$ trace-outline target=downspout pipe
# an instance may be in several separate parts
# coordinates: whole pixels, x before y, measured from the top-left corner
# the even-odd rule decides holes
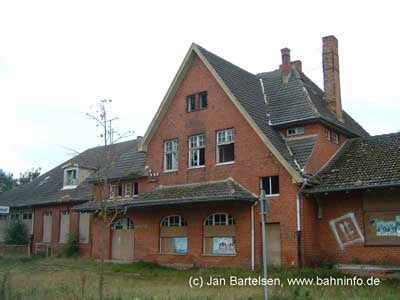
[[[257,204],[257,202],[256,202],[252,205],[251,206],[251,268],[253,272],[255,269],[255,216],[254,211],[255,207]]]
[[[301,237],[302,239],[301,232],[301,195],[308,182],[307,183],[307,179],[305,179],[301,187],[298,191],[296,195],[296,213],[297,229],[296,233],[297,243],[297,259],[298,267],[302,267],[302,262]]]

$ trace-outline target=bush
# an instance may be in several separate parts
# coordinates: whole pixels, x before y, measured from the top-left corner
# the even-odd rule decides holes
[[[63,250],[62,252],[63,256],[69,257],[78,256],[79,254],[79,242],[78,235],[76,234],[69,234],[68,237],[67,243],[64,245]]]
[[[28,231],[24,223],[20,220],[11,220],[6,227],[5,232],[5,236],[4,241],[6,245],[25,245],[29,244],[29,238]]]

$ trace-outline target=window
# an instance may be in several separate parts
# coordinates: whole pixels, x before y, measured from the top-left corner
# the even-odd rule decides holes
[[[22,215],[22,219],[25,220],[32,220],[32,212],[24,212]]]
[[[207,108],[208,102],[208,95],[206,91],[205,91],[187,96],[186,100],[187,112],[192,112],[197,110],[201,110]]]
[[[128,196],[132,195],[132,184],[130,183],[128,183],[124,185],[125,189],[124,194],[126,197],[130,197]]]
[[[336,144],[339,144],[339,136],[336,132],[332,132],[332,142]]]
[[[72,168],[68,169],[65,169],[64,172],[64,188],[75,188],[78,184],[78,175],[77,177],[78,169],[76,168]]]
[[[203,109],[207,108],[208,103],[207,96],[207,92],[203,92],[199,93],[199,109]]]
[[[117,185],[110,185],[109,192],[109,199],[114,199],[116,194],[117,194]]]
[[[235,133],[234,129],[229,129],[227,130],[217,131],[217,163],[222,163],[233,162],[234,160],[234,147]]]
[[[42,239],[43,243],[49,243],[51,242],[52,228],[52,212],[50,211],[45,211],[43,215],[43,232]]]
[[[11,213],[10,215],[10,219],[13,220],[19,220],[20,218],[20,214],[18,213]]]
[[[261,189],[265,191],[266,196],[270,196],[279,195],[279,176],[270,176],[268,177],[262,177],[260,183]]]
[[[111,227],[112,227],[113,230],[119,230],[134,229],[134,225],[133,221],[129,218],[121,218],[123,219],[119,219],[113,222]]]
[[[191,95],[187,96],[187,112],[191,112],[196,110],[196,95],[194,94],[195,95]]]
[[[211,215],[207,217],[204,223],[203,233],[204,235],[203,250],[204,254],[209,255],[221,256],[226,255],[236,255],[235,242],[235,221],[231,215],[226,213],[217,213]]]
[[[118,184],[117,187],[117,197],[123,197],[124,195],[124,188],[123,184]]]
[[[299,135],[304,134],[305,130],[304,127],[295,127],[287,129],[287,136]]]
[[[163,218],[160,223],[160,253],[167,254],[187,254],[187,248],[188,243],[187,234],[187,222],[182,216],[178,215],[172,215]]]
[[[137,182],[136,181],[133,185],[133,195],[138,195],[139,193],[139,186]]]
[[[325,128],[324,131],[325,138],[328,140],[331,140],[331,131],[329,129]]]
[[[189,167],[195,167],[204,166],[205,162],[205,135],[198,135],[194,136],[189,137]]]
[[[59,242],[63,244],[66,243],[67,243],[69,232],[70,222],[69,211],[61,211],[60,222],[60,231]]]
[[[90,231],[90,213],[84,212],[80,212],[79,217],[79,243],[84,244],[85,244],[89,243]]]
[[[176,171],[178,168],[178,141],[179,140],[175,139],[173,140],[169,140],[164,142],[164,171]]]

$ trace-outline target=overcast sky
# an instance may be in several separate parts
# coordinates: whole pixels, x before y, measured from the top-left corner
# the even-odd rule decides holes
[[[400,131],[400,96],[399,81],[400,59],[399,10],[395,2],[385,1],[242,1],[240,5],[233,1],[98,1],[32,1],[2,0],[0,4],[0,118],[1,124],[0,167],[16,175],[28,168],[41,167],[45,171],[70,158],[72,154],[62,147],[69,147],[80,151],[100,144],[94,124],[83,115],[102,98],[113,98],[113,112],[121,118],[117,126],[122,130],[133,129],[139,135],[143,135],[157,109],[189,47],[194,42],[253,73],[272,70],[278,67],[280,60],[280,49],[287,46],[292,50],[292,59],[303,60],[303,69],[320,87],[322,82],[321,45],[322,36],[334,34],[339,40],[343,108],[372,134]]]

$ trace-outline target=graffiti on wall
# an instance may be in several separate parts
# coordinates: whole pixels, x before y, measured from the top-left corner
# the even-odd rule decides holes
[[[353,212],[351,212],[342,216],[329,221],[330,227],[341,250],[344,250],[346,246],[357,243],[364,243],[364,237],[361,231],[357,221]]]

